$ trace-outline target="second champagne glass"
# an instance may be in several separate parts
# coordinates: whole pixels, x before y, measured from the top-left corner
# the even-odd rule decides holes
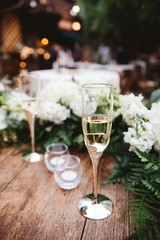
[[[93,172],[93,192],[83,197],[79,202],[78,208],[80,213],[84,216],[90,219],[95,219],[95,220],[107,218],[111,214],[113,210],[113,206],[112,202],[108,197],[98,193],[98,178],[100,165],[100,161],[104,151],[108,145],[110,140],[110,136],[112,125],[113,98],[113,86],[108,84],[98,83],[93,83],[91,84],[86,84],[82,85],[82,109],[83,113],[82,120],[82,126],[85,144],[89,154],[92,162]]]
[[[35,118],[38,112],[39,104],[39,100],[37,96],[40,90],[40,84],[39,82],[40,80],[37,75],[31,74],[23,74],[19,76],[19,85],[21,93],[22,101],[22,107],[24,111],[26,118],[27,121],[29,126],[31,139],[31,153],[27,156],[25,157],[26,161],[33,163],[33,162],[37,162],[41,160],[42,160],[42,155],[36,152],[35,149]],[[38,85],[37,92],[33,92],[31,86],[32,86],[31,82],[33,81],[37,81],[37,87]]]

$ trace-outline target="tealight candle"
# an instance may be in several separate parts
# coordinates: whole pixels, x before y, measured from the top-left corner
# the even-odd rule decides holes
[[[54,177],[59,186],[63,189],[68,190],[73,189],[78,186],[78,185],[80,182],[82,173],[82,169],[81,165],[80,160],[77,156],[68,154],[69,155],[64,155],[57,160],[56,165],[54,173]],[[61,162],[62,160],[63,162],[63,163]]]
[[[63,165],[64,161],[63,159],[62,161],[62,156],[69,153],[68,150],[68,146],[62,143],[53,143],[51,144],[46,147],[46,151],[44,157],[44,161],[46,166],[49,171],[54,172],[55,170],[55,168],[57,164],[58,163],[62,165]]]
[[[66,181],[72,181],[76,179],[77,175],[78,174],[74,171],[69,170],[65,171],[61,174],[62,179]]]
[[[56,165],[56,160],[57,162],[58,157],[54,157],[50,159],[50,164],[54,166]]]

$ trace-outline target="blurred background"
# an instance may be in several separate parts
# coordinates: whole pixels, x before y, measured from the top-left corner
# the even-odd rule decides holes
[[[123,0],[60,0],[0,0],[0,79],[7,75],[10,79],[19,74],[21,70],[31,71],[35,70],[52,69],[59,58],[59,64],[65,54],[66,63],[72,59],[73,63],[80,62],[86,62],[95,63],[103,65],[125,65],[134,64],[134,72],[128,67],[119,72],[122,82],[122,93],[130,91],[137,93],[142,92],[148,97],[154,89],[159,88],[160,80],[160,4],[160,0],[129,0],[131,1]],[[130,81],[129,87],[124,81],[129,77]]]

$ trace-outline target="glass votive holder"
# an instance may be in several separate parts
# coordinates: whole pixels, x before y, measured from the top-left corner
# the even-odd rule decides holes
[[[61,157],[57,158],[57,160],[54,173],[55,180],[59,186],[63,189],[68,190],[72,189],[78,186],[81,180],[82,172],[82,168],[80,160],[80,158],[74,155],[71,155],[67,154],[69,155],[64,155]]]
[[[57,159],[58,158],[61,156],[63,156],[65,154],[69,154],[68,147],[66,144],[60,143],[53,143],[51,144],[46,147],[46,151],[44,155],[44,161],[46,166],[49,171],[54,172]]]

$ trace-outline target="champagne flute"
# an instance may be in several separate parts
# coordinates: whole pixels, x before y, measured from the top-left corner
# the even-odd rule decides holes
[[[22,102],[22,107],[24,111],[29,127],[31,140],[31,153],[25,157],[26,161],[33,163],[33,162],[37,162],[41,160],[42,160],[42,155],[36,152],[35,149],[35,118],[38,113],[39,103],[38,95],[40,90],[40,80],[36,74],[30,74],[32,73],[23,75],[23,74],[19,76],[19,86],[21,94]],[[37,85],[38,87],[36,93],[32,88],[32,81],[37,81]]]
[[[79,202],[78,208],[80,213],[84,216],[90,219],[94,219],[96,220],[103,219],[107,217],[112,213],[113,209],[113,203],[108,197],[98,193],[98,182],[100,166],[100,161],[104,151],[108,145],[110,140],[110,136],[112,125],[113,100],[113,86],[109,84],[97,83],[92,83],[90,84],[86,84],[82,85],[82,109],[83,113],[82,120],[82,126],[85,144],[89,154],[92,162],[93,174],[93,192],[83,197]]]

